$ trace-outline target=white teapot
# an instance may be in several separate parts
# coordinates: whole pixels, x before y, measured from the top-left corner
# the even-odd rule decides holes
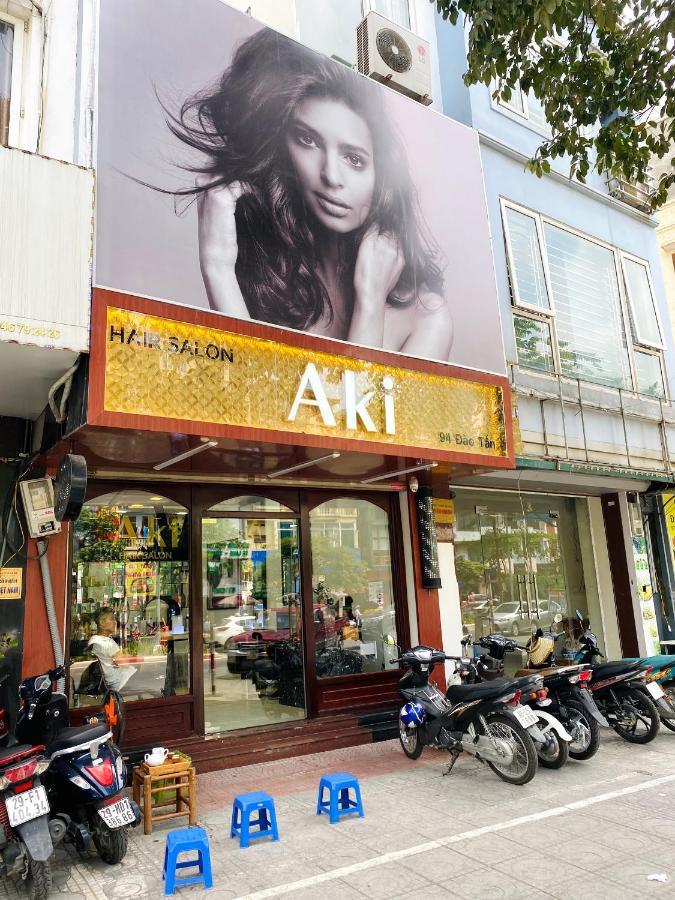
[[[154,747],[151,753],[146,753],[144,758],[146,763],[151,766],[163,765],[170,751],[164,747]]]

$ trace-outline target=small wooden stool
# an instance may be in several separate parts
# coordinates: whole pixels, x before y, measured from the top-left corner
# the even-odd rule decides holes
[[[145,762],[133,769],[132,782],[133,799],[142,808],[145,834],[152,833],[153,823],[188,815],[190,825],[196,825],[196,788],[195,769],[185,759],[178,762],[168,762],[159,766],[148,766]],[[175,799],[159,798],[155,796],[168,792],[175,793]],[[156,812],[169,806],[176,806],[171,812]]]

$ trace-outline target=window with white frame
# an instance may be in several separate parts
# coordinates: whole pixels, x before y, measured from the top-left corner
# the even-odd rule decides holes
[[[546,119],[542,102],[537,98],[532,90],[525,92],[517,85],[512,91],[509,100],[500,99],[496,101],[497,106],[505,109],[528,121],[538,130],[549,133],[550,127]]]
[[[409,0],[364,0],[363,5],[363,11],[364,15],[371,11],[376,12],[398,25],[407,29],[411,30],[411,21]]]
[[[512,297],[518,362],[521,367],[627,390],[654,397],[665,397],[662,357],[663,344],[648,265],[643,261],[541,215],[502,200],[503,217]]]
[[[0,13],[0,146],[18,145],[21,89],[21,71],[24,22],[5,13]]]

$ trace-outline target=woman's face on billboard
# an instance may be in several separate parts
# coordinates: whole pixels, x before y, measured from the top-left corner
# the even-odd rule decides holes
[[[333,232],[348,233],[361,226],[369,214],[372,205],[375,182],[372,135],[366,121],[340,100],[317,97],[307,99],[298,105],[291,118],[286,139],[287,147],[293,167],[307,206],[322,225]]]

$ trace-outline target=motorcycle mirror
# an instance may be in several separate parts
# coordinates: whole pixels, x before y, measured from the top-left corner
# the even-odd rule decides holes
[[[576,616],[579,621],[583,624],[583,617],[579,609],[576,609]]]

